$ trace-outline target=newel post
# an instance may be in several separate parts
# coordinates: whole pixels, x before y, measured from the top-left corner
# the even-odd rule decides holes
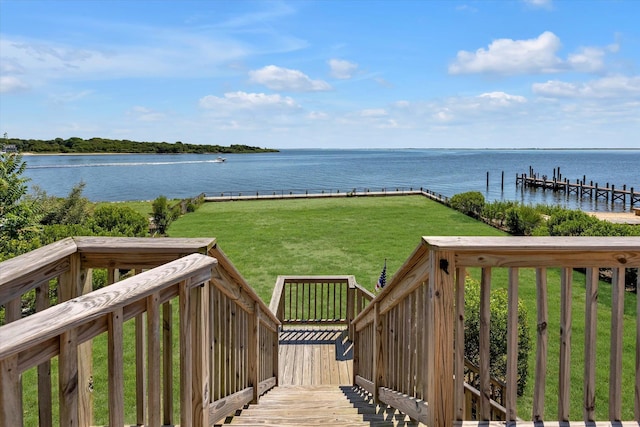
[[[428,292],[428,299],[427,344],[428,348],[427,363],[427,401],[429,406],[427,426],[435,426],[452,427],[454,418],[454,313],[455,261],[454,253],[449,251],[439,251],[430,249],[430,276]]]
[[[59,359],[61,375],[59,377],[59,394],[61,410],[60,417],[60,424],[77,421],[78,425],[84,426],[93,424],[93,417],[92,340],[77,345],[76,331],[70,331],[61,338],[61,347]],[[92,273],[91,269],[82,268],[80,254],[76,252],[69,256],[69,269],[60,276],[58,288],[59,296],[59,302],[64,302],[88,293],[92,291]]]

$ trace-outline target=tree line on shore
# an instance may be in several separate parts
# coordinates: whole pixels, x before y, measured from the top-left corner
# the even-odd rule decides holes
[[[278,150],[238,144],[233,144],[228,146],[193,144],[178,141],[174,143],[162,142],[140,142],[128,140],[119,140],[100,138],[82,139],[75,136],[67,139],[57,138],[50,140],[7,138],[3,140],[3,145],[14,145],[19,152],[44,153],[50,154],[63,153],[121,153],[144,154],[175,154],[188,153],[199,154],[222,153],[250,153],[277,152]]]

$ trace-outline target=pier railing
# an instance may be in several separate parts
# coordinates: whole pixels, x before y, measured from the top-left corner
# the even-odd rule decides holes
[[[260,200],[314,198],[369,197],[399,196],[412,195],[421,195],[444,204],[448,204],[449,198],[442,194],[425,188],[407,187],[384,187],[380,188],[366,187],[364,188],[338,189],[298,189],[276,190],[244,191],[226,191],[217,193],[208,193],[204,199],[205,201],[210,202],[238,201],[245,200]]]
[[[575,194],[578,199],[588,198],[596,201],[601,199],[608,203],[615,204],[616,202],[621,203],[624,208],[628,204],[632,210],[635,206],[640,206],[640,192],[636,191],[632,185],[629,189],[626,184],[621,187],[607,182],[604,186],[592,181],[587,183],[586,178],[578,179],[573,182],[566,178],[556,177],[555,170],[552,178],[535,174],[530,169],[530,175],[524,174],[516,175],[516,186],[521,185],[522,187],[539,188],[545,190],[549,189],[555,192],[563,191],[566,195]]]
[[[37,366],[37,402],[40,426],[52,426],[54,412],[59,413],[60,425],[93,426],[93,402],[99,393],[107,403],[110,425],[122,425],[133,420],[139,425],[184,425],[207,426],[240,408],[277,384],[278,322],[211,239],[69,238],[0,264],[0,305],[5,306],[5,325],[0,327],[0,426],[20,426],[25,422],[21,373]],[[94,382],[92,339],[105,334],[108,375],[107,390],[99,390]],[[109,286],[91,291],[91,270],[95,268],[107,268]],[[21,319],[21,297],[35,291],[36,313]],[[124,350],[127,346],[134,351],[135,379],[124,377]],[[57,357],[58,397],[52,394],[52,359]],[[135,388],[135,408],[124,407],[124,390]],[[124,269],[140,273],[119,282],[118,275]],[[174,384],[174,360],[179,361],[178,379]],[[50,289],[56,287],[59,302],[50,298]],[[174,335],[179,340],[179,350],[174,350]],[[174,414],[174,400],[178,401],[179,415]]]
[[[640,328],[637,305],[633,303],[633,321],[625,317],[624,269],[640,267],[640,237],[607,238],[479,237],[424,237],[418,248],[385,288],[354,320],[354,382],[371,392],[375,399],[392,406],[430,426],[483,425],[501,411],[507,421],[516,421],[519,417],[537,422],[545,421],[546,385],[558,390],[551,419],[559,421],[582,420],[592,423],[596,417],[596,405],[607,405],[606,420],[620,421],[625,416],[634,420],[633,425],[640,421]],[[520,277],[526,271],[535,290],[537,324],[535,353],[536,360],[533,378],[532,413],[517,414],[518,292],[523,286]],[[507,356],[503,411],[491,397],[491,386],[489,344],[490,318],[489,297],[493,283],[508,288]],[[480,320],[478,390],[473,391],[465,382],[464,334],[465,322],[465,276],[470,273],[480,275]],[[604,289],[598,289],[598,271],[602,267],[613,268],[613,279],[607,297],[611,305],[610,335],[596,337],[598,297],[604,298]],[[598,383],[607,383],[608,394],[596,401],[596,341],[608,340],[607,360],[597,362],[609,364],[607,378],[598,378]],[[578,286],[586,287],[586,299],[583,319],[573,315],[582,312],[575,307],[571,292]],[[581,360],[583,384],[571,390],[571,367],[574,360]],[[571,349],[572,325],[585,333],[585,348]],[[624,350],[634,356],[623,358],[623,329],[636,339],[636,348]],[[570,413],[570,394],[582,392],[582,413]],[[549,360],[547,348],[551,339],[559,341],[559,360]],[[548,306],[558,304],[560,319],[550,319]],[[574,273],[574,268],[586,269],[586,274]],[[554,378],[548,375],[549,371],[558,372]],[[476,421],[468,421],[472,411]],[[535,425],[519,421],[517,425]]]
[[[340,325],[349,326],[351,322],[375,296],[357,283],[354,276],[279,276],[276,282],[269,307],[283,325]]]

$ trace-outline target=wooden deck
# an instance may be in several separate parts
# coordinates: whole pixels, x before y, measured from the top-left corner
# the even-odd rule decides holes
[[[351,385],[353,378],[352,348],[351,343],[347,339],[347,330],[343,328],[317,326],[309,327],[301,326],[297,327],[287,327],[281,331],[279,345],[279,385]]]

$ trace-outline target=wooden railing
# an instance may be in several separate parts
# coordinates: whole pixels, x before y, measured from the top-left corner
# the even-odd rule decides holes
[[[362,311],[374,295],[358,284],[353,276],[279,276],[275,285],[270,304],[270,309],[284,325],[319,324],[348,326],[358,313]]]
[[[106,332],[108,362],[108,413],[110,425],[124,425],[127,418],[139,425],[157,426],[174,424],[206,426],[235,411],[277,383],[277,331],[279,323],[217,247],[214,239],[69,238],[0,264],[0,304],[5,307],[5,325],[0,328],[0,426],[20,426],[25,422],[21,373],[37,365],[37,401],[40,426],[53,426],[53,406],[57,405],[61,425],[93,425],[94,387],[92,361],[92,339]],[[91,292],[91,272],[92,268],[107,268],[109,286]],[[21,296],[36,291],[36,313],[21,319]],[[124,378],[124,348],[134,349],[135,378]],[[124,389],[134,387],[136,396],[135,413],[127,413],[124,403]],[[52,396],[51,361],[57,355],[59,397]],[[56,285],[59,303],[50,307],[50,284]],[[140,273],[121,281],[117,281],[120,268]],[[178,382],[173,384],[174,359],[179,361]],[[179,396],[180,415],[174,415],[174,395]],[[179,336],[179,354],[174,354],[173,335]],[[175,322],[172,308],[175,303],[179,314]]]
[[[626,326],[635,328],[636,349],[626,349],[634,355],[636,363],[626,361],[625,375],[633,375],[636,381],[627,389],[622,389],[623,364],[624,282],[625,268],[640,268],[640,237],[607,238],[465,237],[424,237],[417,249],[385,288],[353,322],[356,332],[354,339],[354,382],[369,391],[377,399],[430,426],[478,425],[489,420],[498,407],[490,398],[491,385],[489,351],[489,296],[492,280],[504,268],[508,291],[507,362],[504,414],[507,421],[519,420],[516,406],[517,378],[517,344],[519,272],[525,269],[533,270],[537,298],[536,359],[531,413],[521,415],[536,422],[543,421],[548,367],[556,362],[558,371],[557,415],[554,419],[566,423],[570,418],[593,422],[595,417],[596,349],[596,313],[598,294],[598,273],[600,268],[611,268],[613,272],[611,288],[611,335],[600,339],[609,340],[608,396],[601,397],[598,404],[608,404],[608,420],[619,421],[622,417],[623,397],[629,396],[626,405],[635,406],[632,425],[640,422],[640,321],[627,322]],[[477,394],[477,422],[465,421],[470,399],[464,397],[471,389],[465,382],[465,368],[464,349],[464,286],[468,268],[478,268],[481,280],[480,309],[479,390]],[[569,414],[572,317],[573,268],[586,268],[584,283],[586,288],[585,319],[572,319],[585,325],[585,353],[573,358],[584,360],[583,409],[581,414]],[[556,338],[560,341],[559,360],[548,360],[547,345],[550,336],[548,310],[549,304],[559,304],[560,318]],[[559,268],[560,301],[547,298],[549,268]],[[635,320],[640,311],[634,304]],[[534,425],[522,421],[517,425]]]

